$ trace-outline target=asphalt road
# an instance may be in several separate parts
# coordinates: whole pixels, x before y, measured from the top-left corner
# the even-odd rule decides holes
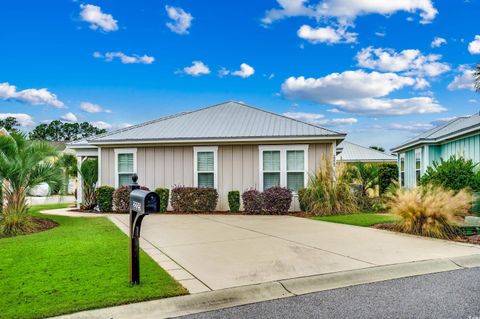
[[[419,276],[332,290],[316,293],[247,305],[182,317],[192,319],[223,318],[343,318],[451,318],[480,319],[480,268],[469,269]]]

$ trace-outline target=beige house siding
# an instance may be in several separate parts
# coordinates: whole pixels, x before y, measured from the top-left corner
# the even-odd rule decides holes
[[[151,146],[137,148],[137,173],[139,177],[139,183],[153,190],[158,187],[166,187],[170,189],[175,185],[193,186],[194,180],[193,146]],[[219,145],[218,150],[218,181],[219,203],[217,210],[228,211],[228,203],[227,196],[229,191],[234,190],[242,191],[252,188],[259,188],[259,156],[258,145],[254,144],[247,145]],[[308,172],[313,172],[319,167],[325,168],[327,161],[333,158],[333,143],[321,143],[309,144],[308,159]],[[101,161],[100,178],[101,184],[115,186],[115,153],[114,148],[101,148]],[[298,201],[294,201],[293,209],[298,209]]]

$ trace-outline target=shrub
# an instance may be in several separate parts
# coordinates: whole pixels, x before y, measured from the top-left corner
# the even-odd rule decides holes
[[[169,199],[169,189],[167,188],[158,188],[154,191],[159,195],[160,201],[160,212],[166,212],[167,210]]]
[[[263,196],[259,191],[254,189],[252,189],[245,191],[242,195],[242,199],[244,210],[245,212],[255,214],[261,213],[263,208]]]
[[[357,199],[354,192],[348,183],[347,170],[345,164],[339,164],[335,171],[328,169],[318,170],[316,174],[309,176],[309,182],[305,190],[302,195],[302,199],[303,205],[307,212],[311,212],[317,215],[331,215],[352,213],[358,211]]]
[[[2,214],[0,214],[0,236],[15,236],[23,234],[33,230],[35,228],[30,214],[28,214],[27,207],[26,205],[24,209],[17,209],[7,206],[4,210]]]
[[[290,189],[278,186],[274,186],[265,190],[262,195],[263,199],[263,211],[267,213],[273,214],[284,214],[288,213],[292,200],[292,192]]]
[[[439,238],[451,239],[460,234],[455,224],[462,221],[462,217],[467,215],[471,205],[471,196],[469,192],[465,190],[461,190],[457,192],[439,187],[428,185],[426,186],[410,189],[400,188],[394,193],[388,196],[387,206],[390,212],[400,217],[398,225],[400,230],[407,233],[432,237]]]
[[[230,212],[238,212],[240,208],[240,192],[238,191],[232,191],[228,192],[228,200]]]
[[[115,190],[113,187],[109,186],[102,186],[96,189],[96,200],[98,205],[101,212],[112,212],[113,194]]]
[[[397,164],[389,163],[381,163],[378,167],[379,171],[378,174],[378,178],[379,190],[381,195],[385,193],[390,185],[398,181],[398,166]]]
[[[121,213],[128,213],[130,209],[130,187],[128,186],[121,186],[114,191],[113,196],[113,208],[114,212]],[[141,186],[140,189],[143,190],[149,190],[147,187]]]
[[[420,181],[421,185],[426,185],[430,184],[454,190],[460,190],[464,188],[469,188],[475,191],[480,191],[480,172],[475,171],[477,164],[474,164],[472,160],[465,160],[465,158],[452,156],[447,160],[445,161],[441,158],[440,163],[434,162],[432,166],[429,166]]]
[[[171,204],[174,211],[189,212],[205,212],[214,211],[216,208],[218,200],[218,194],[215,188],[210,188],[188,187],[181,187],[177,186],[172,189],[171,194]]]
[[[357,162],[352,165],[347,167],[344,178],[345,178],[350,182],[358,185],[359,190],[362,197],[368,197],[368,190],[374,190],[378,184],[378,165],[374,164],[366,164],[362,162]]]

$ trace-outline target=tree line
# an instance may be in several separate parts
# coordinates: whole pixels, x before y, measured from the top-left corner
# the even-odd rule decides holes
[[[42,123],[35,127],[28,135],[29,139],[34,140],[57,141],[64,142],[68,142],[96,135],[105,133],[107,130],[96,127],[88,122],[76,123],[71,123],[55,120],[48,123]],[[8,117],[0,120],[0,126],[7,130],[9,133],[18,132],[19,130],[20,124],[16,118],[12,117]]]

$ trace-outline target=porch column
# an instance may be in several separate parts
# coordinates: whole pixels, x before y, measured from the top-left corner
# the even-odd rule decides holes
[[[77,198],[76,202],[77,208],[80,208],[80,204],[82,203],[83,199],[83,181],[82,177],[80,173],[80,169],[83,159],[83,157],[81,156],[77,156],[77,169],[78,167],[77,174]]]

